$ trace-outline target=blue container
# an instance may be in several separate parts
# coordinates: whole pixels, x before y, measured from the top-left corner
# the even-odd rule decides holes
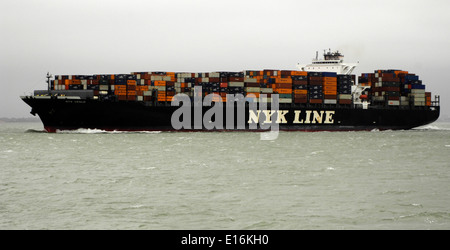
[[[292,98],[292,94],[279,94],[279,98]]]
[[[115,82],[116,85],[123,85],[127,83],[127,80],[125,79],[119,78],[115,78],[114,82]]]
[[[341,94],[351,94],[351,89],[338,89],[338,93]]]
[[[413,84],[411,84],[411,89],[425,89],[425,85]]]
[[[128,74],[127,76],[126,74],[126,79],[129,80],[136,80],[137,78],[137,76],[135,75]]]
[[[321,85],[309,85],[309,89],[312,90],[322,90],[323,88],[323,86]]]
[[[337,77],[337,73],[333,72],[323,72],[322,75],[324,77]]]
[[[290,77],[294,80],[307,80],[307,76],[292,76]]]
[[[293,85],[294,89],[308,89],[308,85],[294,85],[294,87]]]

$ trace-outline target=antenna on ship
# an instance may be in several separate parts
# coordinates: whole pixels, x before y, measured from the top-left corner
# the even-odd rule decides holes
[[[48,90],[50,91],[51,90],[51,86],[50,81],[51,83],[50,79],[52,76],[48,71],[46,77],[47,78]]]

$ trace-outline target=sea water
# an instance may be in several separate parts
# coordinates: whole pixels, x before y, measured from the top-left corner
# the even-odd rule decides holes
[[[401,131],[339,132],[281,132],[276,140],[261,140],[258,132],[176,132],[128,133],[81,129],[76,131],[55,133],[45,133],[41,123],[1,123],[0,131],[0,229],[289,229],[450,229],[450,123],[437,123],[417,129]]]

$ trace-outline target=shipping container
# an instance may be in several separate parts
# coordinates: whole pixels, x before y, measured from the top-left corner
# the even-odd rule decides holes
[[[341,99],[337,102],[340,104],[347,105],[352,104],[352,100],[342,99]]]
[[[244,82],[236,82],[230,81],[229,83],[228,81],[228,86],[231,87],[244,87]]]
[[[322,104],[323,102],[323,100],[321,99],[310,99],[309,102],[313,104]]]

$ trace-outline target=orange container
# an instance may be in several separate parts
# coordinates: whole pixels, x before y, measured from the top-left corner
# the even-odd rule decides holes
[[[220,87],[223,88],[227,88],[228,87],[228,83],[226,82],[222,82],[221,84],[220,82]]]
[[[294,89],[294,94],[307,94],[308,91],[304,89],[296,89],[295,91]]]
[[[154,86],[166,86],[166,81],[154,81]]]
[[[114,89],[117,90],[122,90],[126,91],[127,88],[126,85],[115,85]]]
[[[134,94],[134,96],[138,93],[134,90],[128,90],[127,93],[127,95],[133,96]]]
[[[327,91],[325,90],[323,91],[324,95],[337,95],[337,91]]]
[[[291,74],[293,76],[307,76],[307,72],[305,71],[292,71]]]
[[[337,82],[337,78],[335,77],[324,77],[324,82]]]
[[[278,83],[274,84],[276,86],[274,87],[272,85],[272,88],[286,88],[292,89],[292,83]]]
[[[275,78],[275,83],[287,83],[292,84],[292,78]]]
[[[115,95],[122,96],[126,96],[127,95],[127,91],[125,90],[117,90],[117,88],[114,92]]]
[[[337,91],[337,86],[333,86],[325,85],[323,88],[324,91]]]
[[[261,97],[260,96],[260,93],[258,92],[247,92],[247,97],[249,95],[253,95],[257,98]]]
[[[280,94],[292,94],[292,89],[283,88],[279,88],[275,90]]]
[[[136,85],[136,80],[127,80],[127,85]]]
[[[80,85],[81,84],[81,80],[77,79],[73,79],[72,82],[72,84],[76,85]]]
[[[324,88],[326,86],[333,86],[337,87],[337,82],[324,82],[323,84]]]

